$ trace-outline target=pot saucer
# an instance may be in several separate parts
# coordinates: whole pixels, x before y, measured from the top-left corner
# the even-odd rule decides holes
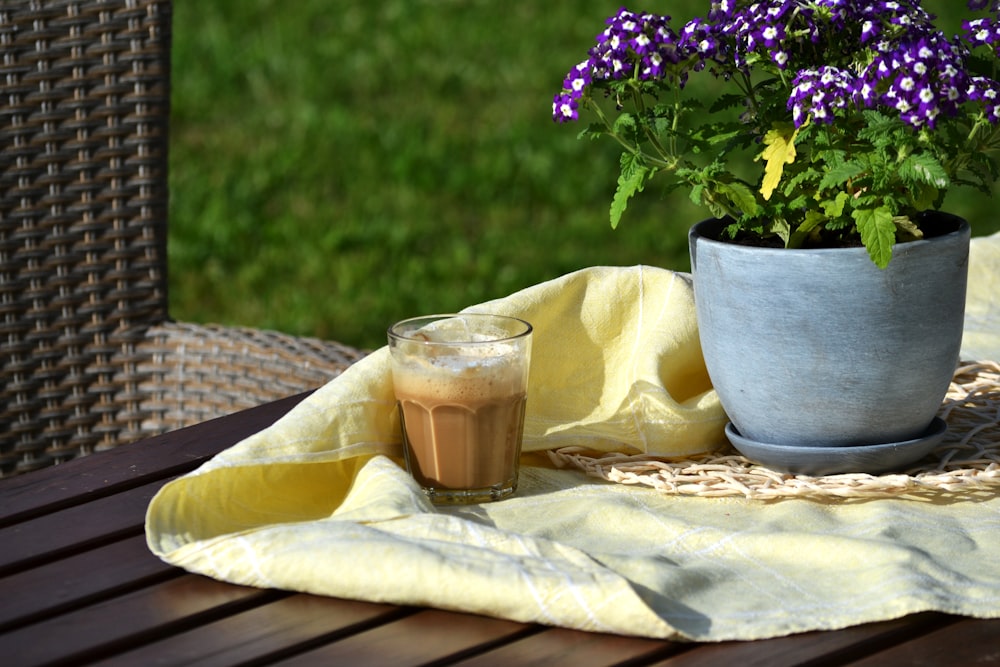
[[[825,446],[788,446],[754,441],[742,436],[732,424],[728,423],[725,430],[727,437],[736,449],[748,459],[776,470],[805,475],[818,476],[845,473],[882,473],[900,469],[919,460],[929,453],[939,444],[947,430],[947,423],[936,417],[922,437],[911,440],[873,445]]]

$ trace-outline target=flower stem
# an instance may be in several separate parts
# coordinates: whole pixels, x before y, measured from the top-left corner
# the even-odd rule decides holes
[[[644,122],[639,122],[647,139],[662,159],[662,167],[672,162],[676,164],[676,149],[673,132],[671,138],[671,150],[668,150],[663,146],[650,123]],[[645,118],[649,112],[646,106],[642,91],[638,83],[634,83],[631,89],[633,99],[637,112],[641,118]],[[673,118],[676,124],[676,110]]]
[[[595,114],[606,129],[606,134],[613,139],[627,151],[637,157],[644,163],[659,169],[672,170],[676,169],[678,163],[677,159],[662,151],[662,147],[656,144],[657,148],[661,152],[662,158],[652,155],[643,151],[640,145],[627,139],[617,132],[614,127],[598,104],[591,99],[587,99],[585,103]],[[647,137],[650,134],[647,128]]]

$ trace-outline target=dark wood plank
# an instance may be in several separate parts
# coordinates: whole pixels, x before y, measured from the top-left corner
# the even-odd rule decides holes
[[[753,642],[724,642],[716,644],[692,645],[687,651],[655,663],[656,667],[713,667],[720,664],[737,664],[741,667],[788,667],[806,664],[824,664],[835,658],[841,663],[854,657],[897,644],[920,634],[952,622],[954,618],[942,614],[926,613],[890,621],[860,625],[837,631],[804,633]]]
[[[0,654],[5,664],[23,667],[85,664],[218,619],[284,597],[286,593],[236,586],[194,575],[185,575],[175,579],[55,617],[0,635]]]
[[[8,576],[22,570],[77,553],[143,532],[145,511],[150,501],[164,481],[157,482],[44,515],[28,522],[16,524],[0,529],[0,544],[4,545],[0,553],[0,576]]]
[[[417,610],[301,594],[288,597],[125,652],[95,663],[103,667],[145,667],[149,665],[188,667],[226,667],[239,664],[263,664],[331,642],[380,624],[394,621]]]
[[[138,535],[0,579],[0,632],[12,629],[159,582],[182,575],[183,571],[165,563],[153,555],[148,549],[143,535]]]
[[[308,651],[280,663],[284,667],[334,664],[396,667],[408,665],[424,665],[438,662],[450,664],[466,655],[476,654],[538,632],[541,628],[504,620],[438,610],[424,610],[414,614]]]
[[[978,667],[1000,667],[1000,619],[978,619],[964,618],[943,628],[918,636],[905,643],[850,663],[854,667],[931,667],[959,665],[974,665]]]
[[[10,525],[53,510],[112,494],[157,480],[179,475],[194,469],[222,450],[268,426],[285,414],[310,393],[307,392],[159,436],[89,455],[63,464],[0,480],[0,527]]]
[[[634,661],[644,664],[685,649],[686,645],[667,641],[584,632],[557,628],[548,628],[544,631],[454,664],[458,667],[489,667],[495,665],[536,665],[540,667],[601,667]]]

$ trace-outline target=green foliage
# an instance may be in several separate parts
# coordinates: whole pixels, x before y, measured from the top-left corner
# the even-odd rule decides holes
[[[821,191],[833,188],[838,188],[863,175],[866,170],[864,164],[856,161],[844,162],[831,167],[826,173],[822,175],[819,186]],[[838,195],[843,194],[847,194],[840,191]],[[839,208],[842,209],[842,202]]]
[[[575,134],[549,122],[549,102],[566,69],[593,42],[594,18],[611,14],[621,3],[593,0],[559,3],[444,2],[437,0],[174,0],[171,143],[170,294],[172,316],[181,320],[260,326],[371,347],[384,344],[384,328],[405,316],[459,309],[589,265],[643,263],[685,270],[688,266],[686,231],[706,213],[690,202],[688,189],[667,190],[654,180],[629,205],[626,228],[613,231],[608,224],[608,207],[616,182],[601,165],[617,163],[622,148],[611,142],[589,143],[583,160]],[[1000,229],[989,195],[972,192],[947,199],[945,208],[975,221],[976,234]],[[703,10],[706,0],[671,0],[670,13],[685,18]],[[703,111],[719,100],[719,89],[705,90]],[[704,141],[732,141],[731,127]],[[986,172],[972,161],[967,178]],[[937,13],[948,13],[946,0],[935,0]]]
[[[881,268],[886,268],[891,258],[893,245],[895,241],[895,227],[892,214],[888,208],[884,206],[874,209],[867,209],[855,208],[852,212],[852,216],[855,221],[863,242],[875,264]]]
[[[940,83],[967,67],[956,50],[926,46],[933,40],[939,45],[958,30],[956,18],[965,11],[964,3],[947,8],[925,1],[927,10],[942,14],[929,38],[931,26],[914,13],[908,21],[890,19],[891,8],[864,8],[864,17],[880,24],[879,44],[887,44],[899,68],[918,60],[909,50],[917,40],[910,31],[920,29],[922,51],[914,71],[942,77],[924,80],[916,74],[899,77],[894,66],[875,67],[879,55],[861,35],[860,22],[846,26],[831,24],[829,11],[813,25],[806,20],[810,4],[782,16],[779,28],[788,30],[780,45],[739,37],[731,27],[691,43],[724,46],[708,55],[665,28],[656,15],[637,16],[624,9],[607,21],[613,36],[590,51],[589,76],[560,92],[561,122],[589,110],[598,118],[586,136],[610,138],[625,149],[610,213],[612,227],[617,227],[628,206],[656,181],[668,192],[687,191],[689,199],[713,216],[733,218],[729,232],[742,238],[777,236],[789,247],[865,245],[875,265],[887,267],[895,242],[922,237],[918,213],[952,207],[956,201],[967,201],[967,191],[945,201],[954,186],[969,185],[988,195],[1000,175],[1000,126],[986,122],[991,109],[965,93],[976,86]],[[762,31],[771,14],[748,0],[735,0],[726,11],[746,11],[754,25],[743,28]],[[968,71],[995,76],[1000,58],[983,58],[981,53],[968,61]],[[685,17],[671,24],[676,34],[696,34],[717,19],[686,25]],[[663,53],[660,69],[650,67],[649,52]],[[776,53],[797,64],[786,69],[775,64]],[[959,113],[949,114],[947,105],[958,98]],[[808,71],[806,88],[794,77]],[[879,100],[879,106],[865,107],[860,100]],[[856,81],[865,73],[865,88]]]
[[[655,174],[655,170],[648,167],[632,153],[623,153],[621,157],[621,169],[615,194],[612,201],[610,215],[612,229],[617,227],[626,209],[629,200],[643,189],[645,182]]]

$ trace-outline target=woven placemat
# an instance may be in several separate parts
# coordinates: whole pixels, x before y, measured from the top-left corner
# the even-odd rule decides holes
[[[1000,489],[1000,362],[960,362],[939,415],[950,427],[938,448],[908,470],[897,473],[877,475],[858,473],[821,476],[795,475],[776,471],[752,462],[730,447],[715,453],[678,459],[619,453],[600,453],[577,447],[567,447],[549,451],[549,457],[559,467],[575,467],[592,476],[627,485],[645,485],[670,494],[690,496],[741,496],[758,499],[807,498],[874,498],[973,493]]]

